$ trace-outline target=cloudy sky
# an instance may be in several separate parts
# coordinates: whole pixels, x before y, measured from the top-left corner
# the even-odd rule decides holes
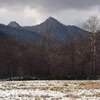
[[[67,25],[79,25],[86,20],[89,16],[93,15],[97,15],[100,19],[100,0],[0,0],[0,23],[8,24],[11,21],[16,21],[21,25],[35,25],[40,23],[45,20],[50,16],[51,16],[57,19],[61,22]]]

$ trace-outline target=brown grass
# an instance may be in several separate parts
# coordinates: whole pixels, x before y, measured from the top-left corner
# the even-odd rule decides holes
[[[80,96],[72,94],[68,94],[63,97],[72,98],[80,98]]]

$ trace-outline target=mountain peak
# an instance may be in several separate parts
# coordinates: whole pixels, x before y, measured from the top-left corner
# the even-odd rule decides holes
[[[17,22],[13,21],[11,21],[8,25],[8,26],[13,27],[19,27],[17,28],[21,27]]]
[[[57,20],[53,17],[50,17],[46,20]]]
[[[50,23],[58,23],[60,21],[58,21],[54,18],[53,17],[49,17],[45,22]]]

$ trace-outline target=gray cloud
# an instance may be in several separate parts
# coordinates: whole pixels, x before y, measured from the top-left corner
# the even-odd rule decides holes
[[[56,18],[60,21],[64,23],[65,24],[73,24],[80,23],[83,19],[83,21],[89,16],[94,14],[99,16],[100,19],[99,6],[100,8],[100,0],[0,0],[0,23],[4,23],[6,24],[10,22],[12,20],[14,20],[18,22],[23,25],[31,25],[35,24],[40,23],[50,16],[52,16]],[[92,9],[89,9],[90,8]]]
[[[44,10],[51,11],[62,10],[63,9],[70,8],[74,9],[72,8],[77,9],[83,9],[94,6],[99,6],[100,4],[100,0],[0,0],[0,7],[16,7],[16,6],[20,7],[24,7],[28,6],[34,8],[40,8]]]

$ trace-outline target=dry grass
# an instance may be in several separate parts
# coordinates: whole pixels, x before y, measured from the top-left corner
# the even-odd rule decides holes
[[[79,86],[76,86],[75,89],[96,89],[100,88],[100,82],[92,81],[87,81],[83,82],[85,81],[81,81],[77,83],[79,83]]]
[[[72,98],[76,99],[74,98],[80,98],[80,96],[72,94],[67,94],[63,97]]]
[[[52,86],[48,88],[52,91],[61,91],[66,90],[66,87],[64,86],[58,87]]]
[[[30,97],[30,100],[48,100],[50,97],[50,100],[63,100],[61,99],[68,100],[66,99],[71,100],[76,100],[82,98],[82,97],[85,98],[85,100],[100,100],[100,81],[76,81],[78,80],[74,81],[65,81],[67,80],[61,81],[57,81],[58,80],[54,81],[30,81],[14,82],[0,82],[0,89],[1,93],[3,92],[5,93],[2,95],[0,95],[0,100],[6,100],[1,98],[5,98],[6,97],[12,100],[22,100],[23,98],[27,98],[24,100],[28,100]],[[8,97],[6,91],[11,91],[14,90]],[[11,94],[14,92],[15,92],[15,94]],[[95,96],[96,99],[94,99]],[[21,90],[22,92],[19,91]],[[86,98],[91,98],[89,99]],[[93,99],[91,99],[92,97]],[[24,92],[25,91],[27,92]],[[36,91],[38,92],[35,92]],[[4,97],[3,96],[4,94]]]

